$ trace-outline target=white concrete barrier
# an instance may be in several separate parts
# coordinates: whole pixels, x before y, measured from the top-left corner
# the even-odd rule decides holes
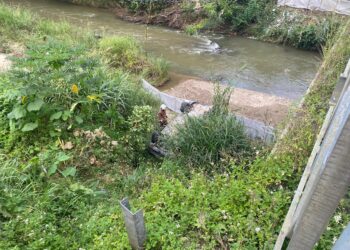
[[[262,122],[245,117],[235,114],[236,118],[245,126],[246,132],[251,138],[255,139],[259,139],[269,144],[273,143],[275,141],[275,137],[274,128],[266,125]],[[149,83],[146,80],[142,79],[142,85],[144,89],[158,98],[171,110],[177,113],[181,114],[181,107],[182,103],[186,102],[192,104],[197,101],[184,99],[169,95],[160,91]],[[205,109],[206,105],[202,105]]]

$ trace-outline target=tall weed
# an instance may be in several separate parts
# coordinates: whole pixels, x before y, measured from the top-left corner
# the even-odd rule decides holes
[[[176,133],[171,136],[167,141],[167,145],[172,154],[173,159],[179,160],[181,162],[190,166],[202,167],[209,170],[215,166],[220,166],[220,161],[231,157],[236,163],[249,154],[251,150],[251,143],[246,134],[243,126],[232,114],[228,114],[228,107],[231,91],[228,87],[221,91],[217,86],[213,108],[209,112],[201,117],[187,117],[185,123],[177,127]]]
[[[100,41],[99,46],[99,50],[102,55],[107,62],[113,67],[120,68],[127,71],[132,73],[141,74],[154,85],[157,86],[161,85],[166,82],[169,78],[168,72],[169,68],[169,63],[162,58],[157,58],[147,55],[145,51],[141,47],[138,41],[131,37],[119,36],[121,37],[110,37],[104,38]]]

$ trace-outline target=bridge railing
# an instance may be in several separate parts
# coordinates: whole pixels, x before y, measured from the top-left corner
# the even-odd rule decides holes
[[[274,250],[281,250],[286,238],[290,238],[287,249],[292,250],[307,250],[312,249],[321,236],[340,201],[344,196],[348,189],[350,182],[350,168],[348,167],[350,160],[350,59],[346,68],[342,74],[330,100],[330,107],[323,124],[303,174],[275,245]]]

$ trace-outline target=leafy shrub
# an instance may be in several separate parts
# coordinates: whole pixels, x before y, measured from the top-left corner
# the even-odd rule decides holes
[[[13,87],[5,92],[5,96],[13,103],[13,109],[8,115],[12,131],[20,129],[23,132],[33,131],[39,128],[48,128],[50,132],[54,135],[56,130],[62,129],[62,125],[66,123],[65,128],[71,128],[75,123],[80,124],[83,122],[81,105],[89,102],[88,96],[92,94],[92,89],[96,86],[89,85],[87,81],[88,75],[92,72],[96,62],[78,59],[78,54],[82,53],[83,47],[70,47],[62,43],[58,43],[53,40],[45,44],[32,46],[28,53],[27,59],[20,59],[18,63],[18,68],[13,69],[9,80]],[[73,66],[78,66],[79,64],[80,68]]]
[[[143,195],[147,223],[149,240],[147,244],[147,249],[152,249],[167,246],[172,249],[180,249],[186,247],[192,249],[220,249],[224,248],[235,249],[271,249],[274,243],[273,236],[278,234],[278,229],[275,225],[283,220],[283,211],[288,205],[288,195],[284,195],[283,190],[269,192],[258,181],[254,184],[247,180],[243,175],[253,174],[242,172],[228,176],[216,176],[210,181],[201,174],[196,175],[186,184],[178,180],[161,177],[155,179],[150,190]]]
[[[154,128],[155,119],[155,115],[154,115],[150,106],[135,106],[133,111],[128,121],[129,128],[129,132],[127,134],[124,138],[124,142],[126,146],[126,152],[125,152],[133,166],[138,166],[142,159],[149,142],[150,142],[151,134]]]
[[[132,200],[134,207],[143,207],[145,214],[146,226],[148,234],[146,249],[159,249],[163,248],[176,249],[220,249],[224,248],[231,249],[271,249],[279,232],[279,225],[282,223],[293,192],[286,189],[285,181],[292,176],[292,169],[284,169],[282,164],[291,164],[291,159],[279,159],[278,163],[264,159],[257,159],[250,168],[235,165],[231,173],[216,174],[209,179],[204,173],[193,173],[189,179],[180,176],[164,175],[160,173],[152,174],[151,187],[143,190],[141,194]],[[99,244],[122,244],[122,240],[112,237],[109,232],[106,237],[98,240]]]
[[[187,25],[185,28],[185,33],[189,34],[190,35],[196,35],[202,30],[206,28],[208,21],[207,19],[204,19],[199,22],[195,24]]]
[[[207,167],[209,165],[219,164],[221,160],[227,157],[232,157],[239,161],[243,155],[248,155],[251,148],[250,141],[244,131],[243,125],[232,115],[228,114],[228,104],[230,96],[230,92],[228,88],[220,93],[220,88],[216,88],[217,91],[214,98],[214,105],[211,111],[201,117],[187,117],[185,123],[177,127],[176,133],[167,140],[167,145],[172,153],[174,159],[179,160],[188,165]]]
[[[45,156],[48,145],[38,140],[45,130],[44,123],[39,122],[37,137],[32,136],[24,146],[22,141],[16,141],[16,150],[6,153],[0,148],[0,249],[128,249],[129,245],[121,212],[118,206],[110,206],[129,193],[136,208],[144,208],[148,234],[147,249],[272,249],[297,184],[313,145],[316,135],[315,130],[319,129],[326,114],[331,93],[350,55],[348,33],[350,22],[340,37],[335,37],[336,47],[328,51],[314,86],[306,98],[303,109],[293,122],[292,126],[275,155],[259,158],[250,164],[238,165],[226,162],[225,173],[209,176],[189,170],[183,171],[183,166],[167,160],[159,169],[157,164],[143,166],[130,172],[121,164],[113,164],[110,169],[115,180],[111,179],[104,167],[97,168],[94,175],[84,175],[79,178],[60,178],[56,175],[49,178],[44,173],[43,167],[48,170],[58,159],[59,155],[51,151]],[[130,117],[135,106],[151,105],[155,101],[130,82],[126,75],[119,72],[112,73],[100,65],[99,61],[80,51],[81,46],[52,46],[41,42],[39,47],[31,45],[28,56],[15,63],[13,71],[0,78],[0,140],[8,138],[7,114],[13,110],[13,106],[21,102],[21,95],[11,95],[11,88],[16,92],[33,81],[35,92],[38,86],[48,86],[51,94],[43,99],[44,103],[38,111],[29,111],[27,102],[24,108],[33,115],[50,108],[48,104],[57,107],[70,107],[72,97],[89,93],[92,103],[83,103],[76,106],[74,114],[83,115],[83,125],[96,127],[97,123],[107,125],[118,133],[136,126],[139,135],[148,130],[131,121],[144,121],[137,115]],[[346,199],[340,206],[316,249],[330,249],[333,241],[340,233],[349,220],[349,205]],[[217,118],[226,113],[225,109],[219,108],[209,114]],[[95,87],[101,88],[101,103],[96,102]],[[213,99],[216,106],[226,105],[228,99]],[[70,166],[66,161],[58,161],[58,169],[63,170]],[[77,149],[74,158],[81,159],[81,153]],[[117,158],[121,155],[113,154],[109,158]],[[139,140],[135,139],[135,145],[142,145]],[[125,122],[117,123],[118,117]],[[64,128],[66,121],[60,120]],[[44,119],[49,119],[51,114]]]
[[[131,83],[125,74],[118,72],[111,76],[99,60],[84,55],[85,46],[73,46],[55,40],[49,39],[48,41],[37,45],[30,45],[26,58],[19,58],[6,81],[7,85],[2,94],[2,98],[6,101],[9,112],[7,116],[10,121],[10,127],[12,131],[19,130],[23,132],[40,131],[40,135],[45,136],[48,132],[52,136],[58,136],[63,132],[73,128],[94,123],[115,127],[120,121],[127,118],[131,113],[134,105],[150,104],[155,106],[157,102],[136,85]]]
[[[99,48],[103,56],[111,66],[118,67],[133,73],[141,73],[156,86],[160,85],[169,79],[168,73],[169,65],[164,59],[160,58],[149,57],[142,49],[138,41],[131,37],[125,37],[122,36],[118,37],[108,37],[101,40],[99,44]]]
[[[71,60],[74,53],[80,53],[82,48],[75,48],[75,50],[61,44],[51,42],[45,45],[34,46],[28,53],[28,58],[19,60],[20,67],[13,70],[9,80],[13,87],[8,89],[4,94],[13,104],[13,110],[7,115],[10,121],[11,129],[15,130],[19,129],[23,132],[33,131],[39,127],[47,127],[51,123],[54,128],[54,123],[58,120],[69,121],[70,125],[75,121],[81,121],[82,118],[76,114],[75,120],[72,116],[74,109],[78,103],[78,86],[74,83],[66,83],[63,79],[58,77],[56,82],[51,78],[53,74],[59,74],[61,78],[67,69],[64,67],[65,63]],[[76,92],[71,90],[71,86],[75,86]],[[55,92],[51,91],[55,88]]]
[[[167,81],[169,80],[169,76],[168,72],[170,66],[168,62],[162,58],[156,57],[158,58],[152,57],[150,57],[148,67],[145,68],[143,74],[147,80],[148,79],[155,86],[159,86],[163,84]]]
[[[167,0],[160,0],[156,1],[150,0],[145,0],[141,1],[135,0],[120,0],[121,4],[126,7],[131,11],[137,12],[138,11],[146,12],[149,14],[157,13],[158,12],[168,7],[172,4],[172,2]]]
[[[1,8],[0,9],[0,23],[4,24],[0,26],[0,30],[5,34],[10,37],[14,37],[16,35],[20,35],[20,33],[31,31],[34,29],[34,24],[33,26],[34,21],[31,13],[27,11],[25,11],[18,9],[12,9],[4,7],[3,7]],[[10,33],[13,32],[12,34]]]
[[[140,72],[145,61],[145,59],[140,46],[138,42],[134,39],[130,37],[118,36],[120,37],[110,37],[104,38],[99,42],[99,47],[106,60],[114,67],[121,67],[134,72]]]
[[[340,24],[338,18],[332,16],[328,16],[320,18],[315,18],[301,14],[295,11],[287,10],[289,11],[284,11],[279,14],[279,18],[274,21],[264,32],[263,37],[298,48],[312,50],[322,50],[322,47],[326,45],[328,39],[334,37],[334,36],[338,29]]]
[[[196,25],[187,25],[185,28],[185,33],[189,35],[196,35],[198,34],[198,30]]]
[[[18,248],[33,249],[53,248],[58,249],[69,248],[77,248],[80,244],[76,242],[78,238],[79,224],[71,223],[78,220],[82,222],[78,215],[82,213],[88,213],[91,198],[98,195],[91,189],[86,187],[78,182],[72,183],[65,179],[60,183],[55,183],[49,182],[43,178],[38,173],[42,172],[38,165],[36,157],[24,164],[19,162],[16,158],[10,160],[6,159],[1,159],[4,164],[0,169],[0,224],[1,228],[0,235],[0,249],[14,249]]]
[[[205,3],[203,8],[205,13],[211,21],[216,20],[217,24],[223,23],[232,27],[236,31],[242,31],[248,27],[248,26],[256,23],[264,17],[272,14],[268,7],[272,2],[268,0],[256,0],[238,1],[234,1],[220,0],[218,1],[210,1]]]

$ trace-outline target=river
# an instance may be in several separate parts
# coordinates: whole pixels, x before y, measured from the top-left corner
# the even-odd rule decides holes
[[[320,56],[315,53],[241,37],[231,37],[215,34],[208,34],[197,36],[190,36],[180,31],[162,27],[131,23],[117,19],[112,12],[108,10],[75,5],[53,0],[4,0],[5,3],[23,6],[40,15],[51,19],[68,21],[79,27],[87,27],[100,34],[133,36],[140,40],[146,50],[154,55],[163,57],[170,62],[172,72],[201,78],[207,80],[213,79],[237,87],[253,90],[293,99],[298,99],[303,95],[314,77],[321,60]]]

